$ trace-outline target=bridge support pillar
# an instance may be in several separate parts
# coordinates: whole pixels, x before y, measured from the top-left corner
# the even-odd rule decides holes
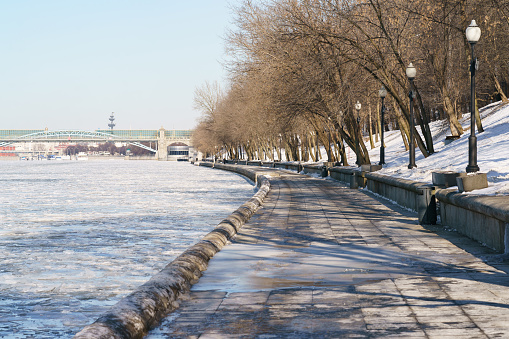
[[[159,131],[158,140],[158,150],[156,154],[156,158],[161,161],[166,161],[168,158],[168,153],[167,148],[168,146],[167,141],[165,137],[165,130],[162,126]]]

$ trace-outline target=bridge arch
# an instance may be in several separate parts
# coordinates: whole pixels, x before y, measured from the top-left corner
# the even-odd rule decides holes
[[[68,130],[50,131],[44,130],[46,131],[41,131],[18,136],[4,141],[0,141],[0,147],[8,146],[17,142],[44,141],[50,142],[75,141],[87,142],[106,141],[104,142],[111,141],[125,142],[131,145],[139,147],[155,153],[158,151],[151,147],[125,137],[116,135],[112,133],[97,131]],[[147,141],[156,141],[155,137],[154,139],[147,139]]]
[[[191,146],[187,143],[185,143],[180,141],[178,142],[174,142],[168,145],[167,149],[167,153],[169,157],[176,158],[188,158],[190,153]]]

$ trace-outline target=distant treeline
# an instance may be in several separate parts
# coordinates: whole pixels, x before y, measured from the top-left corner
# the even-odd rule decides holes
[[[90,152],[108,152],[112,155],[126,155],[129,149],[131,155],[149,155],[154,154],[149,151],[142,148],[131,145],[118,147],[112,142],[105,142],[107,143],[100,144],[96,147],[83,144],[79,144],[66,147],[65,153],[68,155],[72,155],[77,154],[81,152],[89,153]],[[141,143],[148,146],[151,145],[147,142],[143,142]]]

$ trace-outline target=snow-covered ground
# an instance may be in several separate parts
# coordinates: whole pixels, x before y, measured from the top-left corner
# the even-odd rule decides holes
[[[465,114],[461,122],[465,130],[461,138],[445,145],[445,136],[450,135],[449,124],[445,121],[437,121],[430,124],[434,142],[435,153],[425,158],[416,146],[416,160],[417,168],[408,169],[409,153],[405,150],[400,131],[386,132],[385,138],[386,142],[385,163],[384,168],[378,173],[423,182],[432,182],[432,172],[439,171],[447,171],[464,172],[468,164],[468,138],[470,134],[470,114]],[[484,133],[477,133],[478,163],[481,172],[487,173],[489,188],[474,191],[471,193],[488,195],[509,194],[509,106],[498,102],[480,109]],[[375,164],[379,163],[380,144],[376,142],[376,147],[369,152],[371,161]],[[350,152],[352,158],[351,163],[355,163],[354,154]],[[369,141],[367,145],[369,150]]]

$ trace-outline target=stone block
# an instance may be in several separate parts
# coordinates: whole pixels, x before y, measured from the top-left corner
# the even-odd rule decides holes
[[[350,188],[353,189],[357,189],[358,187],[358,182],[356,173],[355,172],[353,173],[352,174],[350,178]]]
[[[355,171],[357,172],[353,172],[350,181],[350,188],[354,189],[367,187],[366,186],[367,184],[367,180],[364,172],[359,172]]]
[[[382,165],[377,165],[368,164],[364,165],[361,165],[361,171],[364,172],[374,172],[382,169]]]
[[[433,172],[432,175],[432,179],[433,185],[447,188],[450,187],[457,186],[457,183],[456,178],[462,176],[466,176],[466,172],[464,172],[442,171],[440,172]]]
[[[437,212],[435,194],[435,187],[431,185],[424,185],[419,188],[419,194],[416,195],[416,207],[418,214],[419,224],[424,225],[432,225],[436,224],[437,220]]]
[[[474,191],[472,190],[487,188],[488,186],[487,177],[487,173],[477,173],[469,175],[460,176],[456,178],[458,189],[460,193],[465,192]]]

